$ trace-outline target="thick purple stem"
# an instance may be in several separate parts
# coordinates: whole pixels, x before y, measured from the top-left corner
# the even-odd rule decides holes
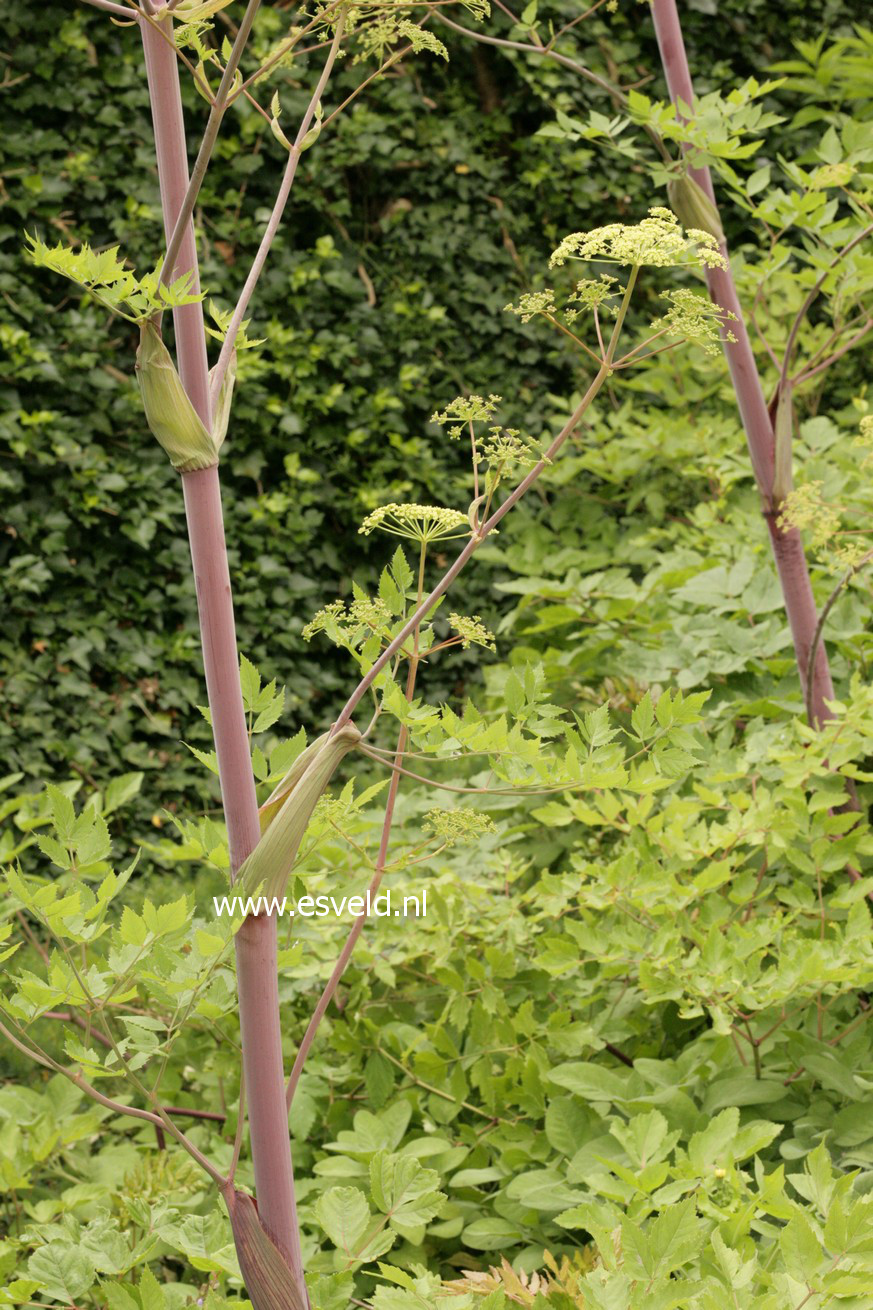
[[[277,926],[274,916],[249,917],[235,937],[243,1066],[249,1112],[251,1146],[260,1222],[291,1267],[300,1304],[306,1304],[285,1096],[277,973]],[[205,672],[233,873],[254,848],[260,833],[248,735],[240,687],[235,626],[217,466],[184,475],[182,479],[199,614]],[[188,160],[176,57],[172,46],[145,20],[141,24],[151,99],[165,229],[169,240],[188,189]],[[210,426],[209,382],[202,308],[198,303],[174,310],[178,370],[192,402],[205,423]],[[197,271],[196,239],[191,225],[180,244],[175,273]]]
[[[709,269],[706,274],[711,300],[736,316],[736,322],[729,324],[737,340],[733,343],[723,342],[756,480],[761,494],[793,641],[803,695],[817,725],[829,718],[826,701],[835,699],[824,643],[818,645],[811,688],[807,686],[807,671],[818,619],[802,542],[797,529],[780,530],[777,520],[780,507],[773,503],[775,436],[755,357],[729,265],[726,269]],[[652,0],[651,7],[657,39],[671,100],[694,106],[694,90],[675,0]],[[714,204],[715,194],[709,168],[689,170]],[[728,258],[726,245],[721,248]]]

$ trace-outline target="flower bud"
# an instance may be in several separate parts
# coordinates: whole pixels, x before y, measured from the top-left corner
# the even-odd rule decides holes
[[[218,464],[218,452],[226,436],[236,371],[235,352],[227,370],[217,402],[212,435],[208,431],[189,399],[169,352],[163,342],[158,329],[152,321],[147,320],[141,325],[136,367],[147,423],[152,433],[168,455],[174,468],[181,473],[210,467]]]
[[[717,208],[694,178],[686,173],[667,181],[667,190],[670,206],[686,230],[697,229],[706,232],[715,237],[719,243],[724,243],[724,237]]]
[[[282,897],[291,875],[300,846],[316,804],[324,792],[338,764],[360,742],[361,734],[353,724],[347,724],[332,736],[321,737],[309,748],[313,753],[302,772],[298,771],[290,787],[280,793],[285,797],[278,811],[273,815],[254,850],[240,867],[237,881],[243,896]]]

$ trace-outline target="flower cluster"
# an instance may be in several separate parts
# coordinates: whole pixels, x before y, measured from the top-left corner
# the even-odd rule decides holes
[[[461,644],[464,649],[468,649],[472,645],[478,645],[496,652],[496,647],[494,634],[486,628],[479,615],[464,616],[454,612],[449,615],[450,626],[458,635],[461,639]]]
[[[444,411],[436,411],[431,418],[431,422],[442,426],[452,424],[448,429],[450,437],[457,438],[461,436],[464,424],[482,421],[491,422],[497,409],[502,400],[501,396],[491,393],[486,400],[481,395],[473,394],[468,396],[457,397],[448,404]]]
[[[617,305],[609,305],[609,301],[618,299],[625,289],[614,276],[601,274],[599,279],[583,279],[576,284],[576,288],[569,298],[569,302],[578,304],[580,308],[567,311],[565,316],[571,323],[583,312],[598,310],[615,316],[618,311]]]
[[[459,511],[437,506],[391,503],[370,512],[358,531],[366,536],[377,528],[393,535],[417,541],[423,544],[433,541],[456,538],[470,533],[470,525],[467,517]]]
[[[667,301],[671,307],[664,316],[653,321],[651,325],[653,332],[665,332],[671,336],[678,336],[701,347],[709,355],[719,354],[720,328],[730,321],[736,321],[736,315],[723,309],[706,298],[686,289],[680,289],[662,293],[661,298]],[[723,337],[729,342],[736,342],[737,338],[728,327]]]
[[[508,304],[504,307],[505,312],[511,312],[517,315],[523,323],[527,323],[534,317],[538,315],[554,314],[558,311],[554,299],[555,293],[550,287],[540,291],[523,294],[516,305]]]
[[[828,546],[840,526],[840,516],[835,507],[826,503],[821,496],[822,480],[811,480],[792,490],[783,503],[778,524],[782,529],[795,528],[808,534],[811,546],[817,550]]]
[[[653,207],[647,218],[634,225],[615,223],[584,233],[573,233],[565,238],[551,256],[550,267],[561,266],[569,259],[613,263],[633,267],[649,266],[656,267],[690,266],[724,268],[727,264],[719,249],[716,237],[695,227],[684,232],[676,216],[664,207]]]
[[[450,847],[461,841],[472,841],[487,833],[496,832],[495,824],[488,816],[472,809],[458,809],[454,810],[432,809],[425,816],[422,828],[440,840],[443,846]]]
[[[362,595],[354,599],[348,606],[340,600],[331,603],[316,613],[310,622],[303,630],[303,638],[308,641],[318,633],[325,632],[331,639],[339,641],[343,644],[352,644],[362,636],[372,633],[386,633],[390,631],[391,617],[389,610],[381,599]]]
[[[808,535],[809,542],[813,549],[830,555],[834,563],[841,569],[854,569],[865,555],[868,548],[862,540],[853,536],[846,540],[840,540],[842,529],[842,507],[825,500],[822,496],[822,481],[812,480],[789,492],[783,504],[779,518],[779,526],[783,529],[796,528]]]
[[[494,426],[483,440],[481,453],[477,453],[476,462],[480,464],[486,461],[490,471],[501,476],[510,467],[531,467],[543,457],[540,447],[532,438],[516,429],[502,428]]]

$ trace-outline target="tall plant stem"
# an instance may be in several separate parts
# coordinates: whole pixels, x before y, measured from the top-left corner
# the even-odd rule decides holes
[[[774,502],[775,442],[774,429],[729,263],[725,269],[707,269],[706,276],[711,299],[737,318],[730,326],[737,340],[729,345],[723,333],[723,342],[757,484],[760,492],[794,646],[801,687],[814,724],[820,724],[828,718],[827,701],[835,698],[824,642],[814,650],[818,617],[802,541],[797,529],[781,529],[778,522],[780,506]],[[694,90],[675,0],[652,0],[651,7],[660,53],[671,100],[693,106]],[[715,204],[715,192],[708,168],[690,170],[695,179]],[[722,246],[723,255],[728,258],[727,246]],[[812,679],[807,676],[811,665]]]
[[[274,916],[248,917],[235,938],[243,1063],[259,1219],[290,1268],[300,1302],[306,1304],[285,1099],[277,973],[277,926]],[[247,730],[240,687],[234,617],[217,466],[183,475],[183,487],[200,621],[204,664],[233,873],[254,848],[260,833]],[[169,241],[189,188],[188,163],[177,64],[173,48],[149,22],[142,29],[153,116],[165,231]],[[192,402],[206,425],[210,426],[209,380],[201,305],[196,303],[174,310],[179,373]],[[192,225],[181,242],[177,268],[197,274],[197,256]]]
[[[236,72],[258,10],[262,0],[250,0],[242,19],[213,102],[193,170],[168,243],[162,274],[162,281],[170,282],[194,209],[218,135],[222,120],[235,79]]]

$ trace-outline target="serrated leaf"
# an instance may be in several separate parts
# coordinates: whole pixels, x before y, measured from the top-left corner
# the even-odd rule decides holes
[[[75,1302],[89,1291],[94,1284],[96,1273],[93,1261],[78,1247],[59,1242],[52,1242],[34,1252],[28,1261],[28,1272],[41,1283],[41,1295],[68,1305]]]
[[[631,722],[632,728],[638,740],[645,742],[651,736],[655,720],[655,714],[650,692],[647,690],[643,698],[632,711]]]
[[[204,751],[185,742],[183,743],[192,754],[213,773],[218,775],[218,771],[217,756],[214,750],[208,751]]]
[[[142,772],[132,772],[117,776],[111,780],[107,786],[104,798],[103,809],[105,815],[113,812],[135,796],[139,794],[144,776]]]
[[[261,677],[256,667],[246,656],[241,654],[240,659],[240,679],[241,689],[244,706],[247,712],[254,711],[255,704],[261,685]]]
[[[352,1257],[372,1218],[366,1198],[360,1189],[351,1187],[333,1187],[324,1192],[316,1204],[316,1215],[320,1224],[334,1245]]]
[[[369,1100],[375,1110],[379,1110],[387,1102],[394,1087],[395,1077],[393,1066],[377,1051],[371,1053],[366,1062],[364,1069],[364,1076]]]
[[[370,1177],[372,1197],[377,1207],[387,1215],[392,1226],[410,1227],[429,1222],[439,1211],[446,1198],[438,1189],[439,1175],[433,1170],[423,1168],[414,1157],[380,1151],[370,1161]]]

